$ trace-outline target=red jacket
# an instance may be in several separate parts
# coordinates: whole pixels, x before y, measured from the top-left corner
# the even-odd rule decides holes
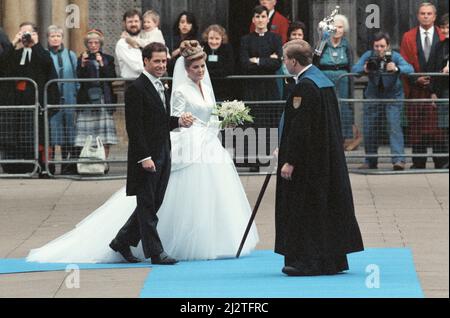
[[[270,31],[277,34],[281,36],[282,40],[282,43],[285,44],[288,40],[288,36],[287,34],[289,26],[289,20],[279,13],[276,10],[272,17],[271,22],[269,25]],[[250,27],[250,32],[254,32],[255,30],[255,25],[252,23]]]
[[[438,127],[438,118],[436,108],[432,103],[417,103],[406,106],[406,116],[408,123],[408,128],[406,136],[409,143],[413,145],[419,145],[424,143],[424,137],[431,138],[435,140],[444,140],[445,132]],[[418,45],[419,42],[418,37],[419,27],[415,27],[404,34],[401,46],[401,54],[405,59],[409,63],[413,66],[416,73],[427,73],[433,71],[432,67],[436,54],[436,44],[432,49],[429,61],[425,61],[423,50]],[[431,97],[431,92],[429,87],[420,86],[407,78],[405,78],[404,83],[405,97],[415,99],[427,99]],[[435,32],[441,41],[445,38],[441,33],[439,28],[435,27]]]
[[[400,52],[403,57],[408,63],[412,65],[416,73],[423,72],[428,72],[428,70],[422,68],[420,63],[419,52],[417,45],[417,36],[419,31],[419,27],[415,27],[404,34],[401,45]],[[438,34],[440,41],[444,41],[445,37],[437,26],[434,31]],[[406,97],[410,97],[410,92],[411,88],[405,80],[405,93]]]

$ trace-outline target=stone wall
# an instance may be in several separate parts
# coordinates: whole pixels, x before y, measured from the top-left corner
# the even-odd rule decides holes
[[[116,44],[119,39],[123,29],[122,19],[123,15],[127,10],[135,8],[141,10],[142,6],[141,0],[89,0],[89,28],[98,28],[105,34],[105,45],[103,49],[105,53],[114,55],[115,47]]]

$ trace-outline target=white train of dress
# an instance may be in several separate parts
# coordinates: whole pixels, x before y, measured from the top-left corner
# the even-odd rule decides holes
[[[193,127],[171,133],[172,145],[172,170],[164,201],[158,213],[159,220],[158,229],[165,252],[179,260],[205,260],[234,257],[239,247],[240,242],[251,215],[251,209],[243,187],[230,155],[222,146],[218,137],[217,118],[211,114],[215,103],[212,89],[207,85],[203,85],[203,95],[191,80],[176,89],[173,94],[172,111],[175,116],[185,112],[191,112],[197,119]],[[123,258],[109,248],[109,244],[134,211],[136,204],[136,197],[126,197],[125,188],[122,188],[90,215],[77,225],[76,228],[42,247],[31,251],[26,260],[30,262],[51,263],[107,263],[124,262]],[[256,226],[253,224],[242,254],[248,254],[257,246],[258,236]],[[131,248],[135,256],[144,259],[141,244],[136,248]]]

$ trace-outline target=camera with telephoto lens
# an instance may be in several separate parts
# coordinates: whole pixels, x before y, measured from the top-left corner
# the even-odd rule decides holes
[[[28,32],[26,32],[22,34],[21,41],[23,45],[26,45],[32,42],[32,33]]]
[[[384,56],[381,56],[376,53],[370,57],[369,58],[367,62],[367,68],[369,72],[379,72],[377,71],[386,72],[387,70],[387,65],[392,62],[392,53],[391,51],[387,51]]]

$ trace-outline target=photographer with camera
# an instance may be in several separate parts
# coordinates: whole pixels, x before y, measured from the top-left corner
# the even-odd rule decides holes
[[[38,30],[37,26],[30,22],[25,22],[20,25],[20,29],[14,38],[12,44],[15,49],[9,52],[7,57],[7,63],[9,67],[8,74],[9,77],[20,77],[29,78],[33,80],[37,83],[39,95],[39,104],[43,107],[44,88],[46,83],[51,80],[57,78],[57,74],[53,65],[53,62],[48,51],[39,43]],[[30,160],[34,159],[34,114],[28,110],[14,110],[13,121],[9,124],[12,130],[11,141],[13,148],[8,156],[14,159],[23,159]],[[32,105],[36,104],[34,87],[30,82],[24,81],[16,81],[15,86],[14,97],[15,105]],[[44,118],[42,110],[39,114],[39,151],[40,177],[46,177],[45,169],[44,165],[46,160],[45,154],[44,141],[45,134],[44,127]],[[34,164],[9,164],[3,166],[5,172],[16,174],[29,173],[34,170]],[[48,104],[59,104],[59,93],[57,85],[55,84],[48,87]],[[51,149],[48,156],[52,156]]]
[[[404,60],[402,56],[398,53],[390,50],[390,38],[387,33],[379,32],[374,36],[373,43],[373,50],[370,50],[363,54],[358,62],[351,70],[355,73],[368,74],[369,82],[364,95],[368,99],[404,99],[403,87],[400,75],[412,73],[414,71],[412,66]],[[401,102],[387,104],[383,103],[368,102],[364,104],[364,130],[365,152],[370,155],[377,154],[380,141],[381,130],[385,118],[388,126],[391,151],[394,156],[392,160],[394,170],[401,171],[405,169],[404,144],[404,137],[401,124],[402,118],[403,103]],[[359,168],[363,169],[377,169],[378,161],[376,157],[366,158],[366,163]]]
[[[77,111],[75,147],[83,147],[88,136],[100,137],[105,147],[106,158],[108,158],[110,146],[118,143],[115,124],[113,116],[114,108],[106,108],[98,106],[98,108],[88,108]],[[81,54],[78,60],[77,73],[79,79],[88,78],[117,78],[115,68],[114,57],[102,52],[102,48],[104,43],[104,35],[99,29],[93,29],[87,32],[84,41],[87,51]],[[99,82],[82,82],[77,99],[78,104],[116,104],[116,99],[113,93],[112,82]],[[105,173],[109,172],[107,167]]]

